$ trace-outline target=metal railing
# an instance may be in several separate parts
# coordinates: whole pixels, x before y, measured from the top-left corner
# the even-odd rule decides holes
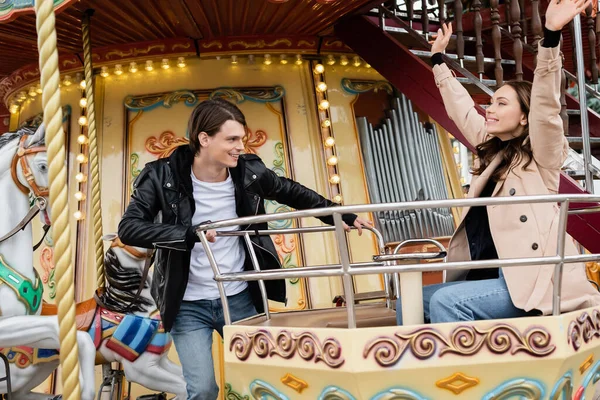
[[[567,219],[569,214],[578,214],[599,211],[600,196],[585,194],[569,195],[548,195],[458,199],[358,205],[333,207],[238,218],[204,224],[199,227],[199,235],[206,252],[218,286],[223,306],[225,324],[230,325],[231,320],[224,282],[241,281],[258,281],[265,307],[266,318],[270,318],[264,281],[281,279],[342,276],[344,294],[347,308],[348,328],[356,328],[354,296],[352,276],[374,274],[400,274],[401,281],[406,273],[448,270],[465,270],[501,267],[506,268],[554,264],[553,315],[560,315],[562,271],[565,263],[600,261],[600,254],[584,254],[565,256],[565,247]],[[347,237],[343,227],[342,214],[353,213],[369,213],[385,211],[407,211],[420,209],[508,205],[535,203],[557,203],[561,205],[560,209],[556,255],[524,258],[419,264],[413,262],[428,256],[421,254],[399,254],[385,255],[382,237],[376,230],[370,229],[378,238],[380,254],[373,257],[373,261],[365,262],[351,262],[347,242]],[[338,264],[297,267],[292,269],[261,270],[252,246],[249,249],[254,270],[235,273],[221,273],[209,245],[205,232],[209,230],[235,226],[245,226],[272,221],[332,216],[335,224],[331,227],[302,228],[256,231],[218,232],[218,235],[242,235],[248,245],[252,235],[290,233],[335,231],[340,259]],[[421,287],[405,287],[404,297],[422,304],[422,294]],[[569,203],[590,204],[591,208],[584,208],[569,210]],[[445,249],[440,245],[440,252],[430,254],[431,258],[441,258]],[[403,262],[405,265],[394,265],[393,262]]]

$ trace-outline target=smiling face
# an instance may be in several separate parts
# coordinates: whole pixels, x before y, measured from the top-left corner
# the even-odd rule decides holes
[[[490,105],[486,110],[486,124],[487,132],[492,135],[497,137],[503,141],[509,140],[519,136],[523,133],[527,125],[527,116],[523,109],[518,93],[511,85],[507,84],[496,91],[493,96]]]
[[[246,133],[244,126],[240,123],[234,120],[227,120],[216,134],[209,136],[206,132],[202,132],[197,136],[201,147],[200,156],[207,162],[219,168],[233,168],[237,166],[239,157],[244,151],[244,146],[243,139]]]

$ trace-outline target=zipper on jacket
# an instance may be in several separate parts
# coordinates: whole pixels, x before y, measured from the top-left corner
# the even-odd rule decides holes
[[[252,243],[253,245],[263,250],[274,258],[281,269],[283,269],[283,267],[278,257],[276,256],[267,249],[253,242]]]
[[[156,248],[161,248],[173,250],[182,251],[186,251],[179,248],[167,246],[168,244],[179,243],[185,242],[185,239],[179,239],[170,241],[162,242],[156,242],[152,245]]]
[[[258,211],[260,203],[260,196],[255,194],[255,198],[258,197],[258,199],[256,203],[256,207],[253,216],[256,216],[258,213]],[[252,225],[250,224],[248,224],[243,230],[248,230],[246,229]]]

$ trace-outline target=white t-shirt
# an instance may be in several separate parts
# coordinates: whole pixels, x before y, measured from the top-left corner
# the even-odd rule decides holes
[[[209,220],[214,221],[237,218],[234,184],[229,173],[226,180],[221,182],[207,182],[199,181],[191,171],[195,209],[192,221],[193,225]],[[203,299],[212,300],[220,297],[214,275],[202,243],[196,243],[191,252],[190,270],[188,282],[183,300],[190,301]],[[241,238],[237,236],[217,237],[215,243],[210,243],[210,247],[213,253],[221,273],[242,272],[245,259],[245,254]],[[224,282],[227,296],[238,294],[247,287],[247,282],[239,281],[235,282]],[[238,226],[221,229],[233,231],[240,230]]]

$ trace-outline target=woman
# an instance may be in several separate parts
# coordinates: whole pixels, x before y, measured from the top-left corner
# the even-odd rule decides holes
[[[441,54],[447,46],[452,33],[451,25],[443,25],[432,46],[433,72],[448,114],[471,145],[475,146],[477,156],[468,198],[484,197],[557,194],[561,167],[567,155],[568,143],[564,135],[560,112],[561,55],[558,47],[561,29],[588,6],[590,0],[551,0],[547,10],[544,37],[539,46],[534,82],[508,82],[494,93],[485,117],[479,115],[469,94],[443,62]],[[552,286],[553,265],[465,271],[448,271],[446,283],[423,287],[425,320],[434,323],[505,318],[552,313]],[[462,221],[451,240],[448,251],[448,261],[482,260],[549,256],[556,254],[559,208],[555,203],[540,203],[464,208]],[[562,285],[561,311],[568,311],[600,304],[600,295],[587,280],[583,264],[565,264]],[[566,255],[577,255],[577,250],[570,236],[566,243]],[[401,303],[397,302],[397,322],[402,325]]]

